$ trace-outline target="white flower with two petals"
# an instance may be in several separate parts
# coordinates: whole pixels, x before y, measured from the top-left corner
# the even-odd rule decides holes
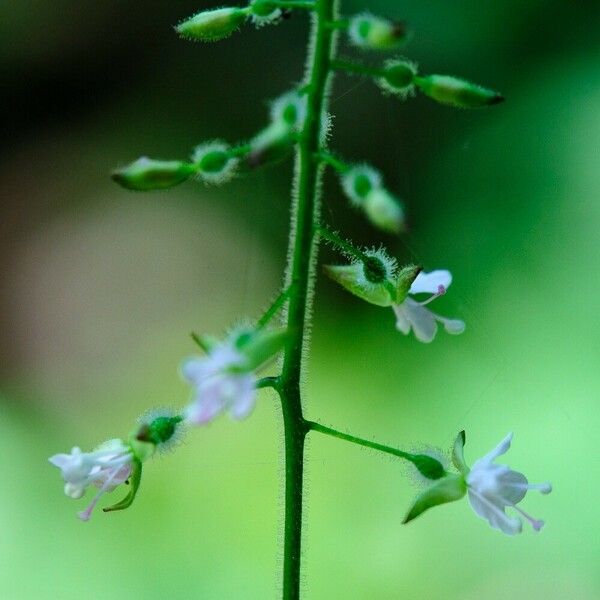
[[[452,274],[446,270],[437,270],[429,273],[420,272],[413,282],[409,290],[409,295],[402,303],[392,305],[396,318],[396,328],[406,336],[412,330],[419,341],[429,343],[434,339],[438,328],[438,323],[441,323],[446,331],[451,334],[461,334],[465,329],[464,321],[457,319],[449,319],[432,312],[425,306],[438,297],[445,294],[452,281]],[[427,300],[419,302],[409,296],[422,293],[432,294]]]
[[[94,508],[102,495],[113,490],[129,478],[132,467],[133,455],[130,447],[119,439],[112,439],[99,446],[95,451],[88,453],[83,453],[79,447],[74,447],[70,454],[57,454],[48,459],[52,464],[60,469],[65,483],[64,492],[68,496],[77,500],[83,496],[88,486],[93,485],[101,489],[85,511],[78,513],[79,518],[85,521],[89,519]]]
[[[513,508],[523,517],[530,522],[535,531],[539,531],[544,526],[544,521],[533,518],[516,505],[525,497],[528,490],[537,490],[544,494],[551,493],[552,487],[550,483],[531,484],[521,472],[514,471],[505,465],[494,464],[494,460],[509,450],[513,433],[509,433],[493,450],[475,462],[466,477],[468,497],[473,510],[482,518],[487,520],[492,527],[510,535],[514,535],[522,531],[522,520],[516,516],[511,517],[505,513],[506,508]]]
[[[182,374],[194,387],[194,398],[185,411],[185,418],[188,423],[194,425],[202,425],[210,422],[227,410],[233,418],[239,420],[246,418],[252,411],[255,405],[257,379],[255,373],[242,370],[247,358],[228,343],[223,343],[211,350],[210,354],[204,357],[189,358],[182,366]]]

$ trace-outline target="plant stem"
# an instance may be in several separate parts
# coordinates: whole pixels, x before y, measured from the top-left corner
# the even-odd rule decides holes
[[[323,152],[318,153],[316,157],[319,160],[335,169],[338,173],[342,174],[349,170],[350,166],[330,153],[322,151]]]
[[[372,77],[381,77],[385,75],[385,69],[378,68],[365,65],[364,64],[341,60],[332,61],[331,68],[349,73]]]
[[[283,595],[284,600],[297,600],[300,595],[300,580],[303,480],[304,442],[308,427],[302,411],[300,382],[313,274],[313,264],[316,257],[316,246],[314,224],[318,219],[318,191],[322,170],[314,155],[320,151],[321,118],[326,106],[326,95],[334,37],[334,32],[325,25],[335,19],[335,0],[317,0],[309,47],[313,51],[308,58],[307,81],[307,110],[303,129],[298,142],[296,169],[297,193],[293,203],[292,224],[296,227],[290,236],[290,243],[287,284],[293,286],[289,301],[287,320],[288,329],[292,332],[284,353],[283,366],[278,388],[282,403],[285,450],[285,505]]]
[[[283,306],[288,299],[292,291],[292,287],[290,286],[281,292],[271,305],[265,312],[259,320],[258,320],[256,328],[260,329],[267,325],[271,320]]]
[[[411,454],[392,447],[344,433],[312,421],[308,423],[309,430],[318,431],[324,434],[359,445],[373,449],[414,462],[417,455]]]
[[[345,240],[324,226],[317,226],[316,228],[320,236],[324,239],[328,241],[341,252],[349,256],[351,256],[359,260],[364,261],[368,258],[366,254],[349,242]]]

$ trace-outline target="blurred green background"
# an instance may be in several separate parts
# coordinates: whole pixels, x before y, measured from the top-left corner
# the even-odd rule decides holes
[[[80,523],[74,515],[86,505],[63,496],[60,476],[46,458],[77,445],[88,450],[107,438],[126,434],[138,414],[153,406],[182,406],[190,394],[176,372],[181,358],[194,352],[189,330],[220,333],[240,316],[256,317],[277,291],[285,258],[291,164],[253,174],[216,190],[192,182],[167,193],[129,194],[111,184],[109,170],[143,155],[184,158],[198,141],[212,138],[245,139],[266,123],[267,101],[301,79],[308,21],[304,14],[260,32],[251,28],[215,46],[178,41],[170,26],[206,5],[185,1],[12,0],[0,3],[1,153],[0,286],[0,592],[3,599],[276,598],[280,583],[282,523],[282,435],[276,399],[263,391],[254,415],[241,425],[226,418],[189,435],[177,451],[149,463],[136,504],[128,511]],[[408,206],[412,232],[403,240],[384,239],[398,259],[453,271],[456,283],[436,305],[439,313],[465,318],[468,331],[458,338],[441,334],[429,347],[396,333],[392,313],[359,302],[319,275],[306,400],[307,416],[347,431],[409,449],[428,444],[447,448],[460,428],[467,431],[466,457],[471,463],[512,430],[516,438],[506,461],[535,481],[552,480],[554,493],[527,497],[524,507],[548,523],[543,533],[507,538],[474,516],[466,500],[436,509],[406,527],[400,523],[416,492],[400,463],[314,433],[308,444],[303,577],[304,598],[450,599],[595,599],[600,597],[597,454],[600,386],[600,279],[598,275],[600,94],[599,3],[561,0],[430,0],[368,2],[370,10],[408,20],[416,34],[404,52],[425,71],[458,74],[506,93],[507,103],[489,110],[468,112],[441,107],[421,97],[402,104],[357,79],[338,77],[331,100],[335,119],[333,146],[350,159],[364,159],[379,165]],[[378,244],[381,237],[348,207],[332,177],[325,186],[324,218],[362,244]],[[347,13],[365,8],[365,2],[345,1]]]

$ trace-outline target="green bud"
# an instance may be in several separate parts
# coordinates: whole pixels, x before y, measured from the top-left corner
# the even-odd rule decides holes
[[[390,288],[384,284],[386,283],[376,284],[371,283],[366,280],[364,267],[362,263],[358,262],[349,265],[338,266],[324,265],[324,270],[327,275],[351,293],[367,302],[378,306],[387,307],[391,306],[395,300],[390,294]]]
[[[452,461],[455,467],[465,476],[469,473],[469,469],[464,459],[464,447],[466,439],[465,431],[460,431],[454,443],[452,454]]]
[[[198,41],[217,41],[226,38],[239,28],[246,18],[248,13],[247,9],[243,9],[232,7],[227,7],[218,9],[200,12],[176,26],[175,28],[181,37],[191,40]]]
[[[129,507],[133,502],[135,498],[141,482],[142,470],[142,462],[136,458],[134,458],[130,476],[128,480],[129,482],[129,491],[126,497],[119,502],[111,506],[103,508],[103,512],[109,512],[123,510]]]
[[[430,508],[442,504],[459,500],[466,494],[467,486],[463,475],[448,474],[443,477],[427,488],[419,495],[403,521],[406,524]]]
[[[392,233],[397,234],[403,231],[405,226],[404,213],[402,206],[396,198],[383,188],[373,188],[367,195],[364,200],[362,207],[364,211],[371,223],[380,229]]]
[[[386,92],[400,97],[404,99],[413,93],[414,89],[413,81],[416,74],[416,67],[413,63],[402,60],[390,60],[385,63],[382,76],[377,81],[378,85]]]
[[[410,264],[401,269],[396,278],[396,294],[398,303],[402,303],[406,298],[412,284],[418,275],[422,271],[422,267]]]
[[[368,165],[364,164],[352,166],[341,174],[340,179],[344,192],[354,206],[362,207],[367,196],[373,189],[381,187],[382,179],[380,173]]]
[[[272,123],[253,138],[250,143],[251,149],[246,158],[247,163],[249,167],[253,168],[281,160],[289,155],[293,147],[295,140],[292,129],[284,122],[279,121]]]
[[[238,160],[230,155],[230,148],[226,143],[219,141],[214,141],[199,145],[193,152],[192,159],[199,177],[207,183],[217,185],[230,180],[235,174]]]
[[[250,4],[249,8],[253,23],[258,27],[271,24],[277,23],[280,19],[282,15],[282,10],[274,5],[273,3],[268,0],[253,0]]]
[[[415,77],[414,81],[423,93],[440,103],[462,108],[476,108],[498,104],[505,99],[502,95],[494,91],[455,77],[443,75],[430,75],[422,77]]]
[[[348,30],[348,34],[352,43],[357,46],[365,49],[382,50],[389,50],[394,49],[402,45],[407,38],[407,32],[405,24],[388,20],[367,12],[355,16],[351,18]]]
[[[142,157],[121,169],[112,172],[112,179],[124,188],[136,191],[146,191],[170,188],[187,180],[194,174],[194,168],[191,164],[180,161],[166,161],[154,160],[147,157]]]

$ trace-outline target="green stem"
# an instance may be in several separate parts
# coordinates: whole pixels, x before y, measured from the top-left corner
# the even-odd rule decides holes
[[[417,460],[417,456],[386,445],[364,439],[348,434],[347,434],[312,421],[308,423],[309,430],[318,431],[326,435],[327,435],[369,448],[414,462]]]
[[[349,242],[345,240],[324,226],[317,226],[316,229],[321,237],[329,242],[340,251],[347,255],[355,258],[359,260],[364,261],[368,259],[368,256]]]
[[[311,1],[297,0],[266,0],[266,4],[274,6],[279,8],[296,9],[315,10],[316,6],[316,2]]]
[[[327,27],[327,23],[333,21],[336,15],[335,0],[317,0],[316,11],[311,33],[312,41],[308,46],[313,50],[308,58],[307,79],[307,111],[303,129],[298,142],[296,169],[297,193],[293,203],[292,223],[296,227],[291,235],[287,279],[293,290],[290,296],[287,323],[291,335],[284,354],[282,371],[278,388],[282,403],[285,450],[285,509],[284,542],[283,600],[298,600],[300,593],[300,581],[304,447],[305,438],[308,428],[302,412],[300,383],[313,275],[316,250],[314,225],[318,220],[318,192],[322,171],[314,156],[320,151],[321,117],[327,106],[326,96],[334,38],[334,32]]]
[[[271,305],[265,312],[259,320],[258,320],[256,328],[260,329],[267,325],[277,313],[283,306],[290,296],[292,289],[291,285],[281,292]]]
[[[324,151],[320,151],[315,157],[323,163],[328,165],[335,169],[338,173],[342,174],[348,171],[351,167],[347,164],[333,155]]]
[[[371,77],[383,77],[385,74],[385,70],[380,68],[367,66],[368,65],[341,60],[334,60],[331,65],[333,69],[355,74]]]

